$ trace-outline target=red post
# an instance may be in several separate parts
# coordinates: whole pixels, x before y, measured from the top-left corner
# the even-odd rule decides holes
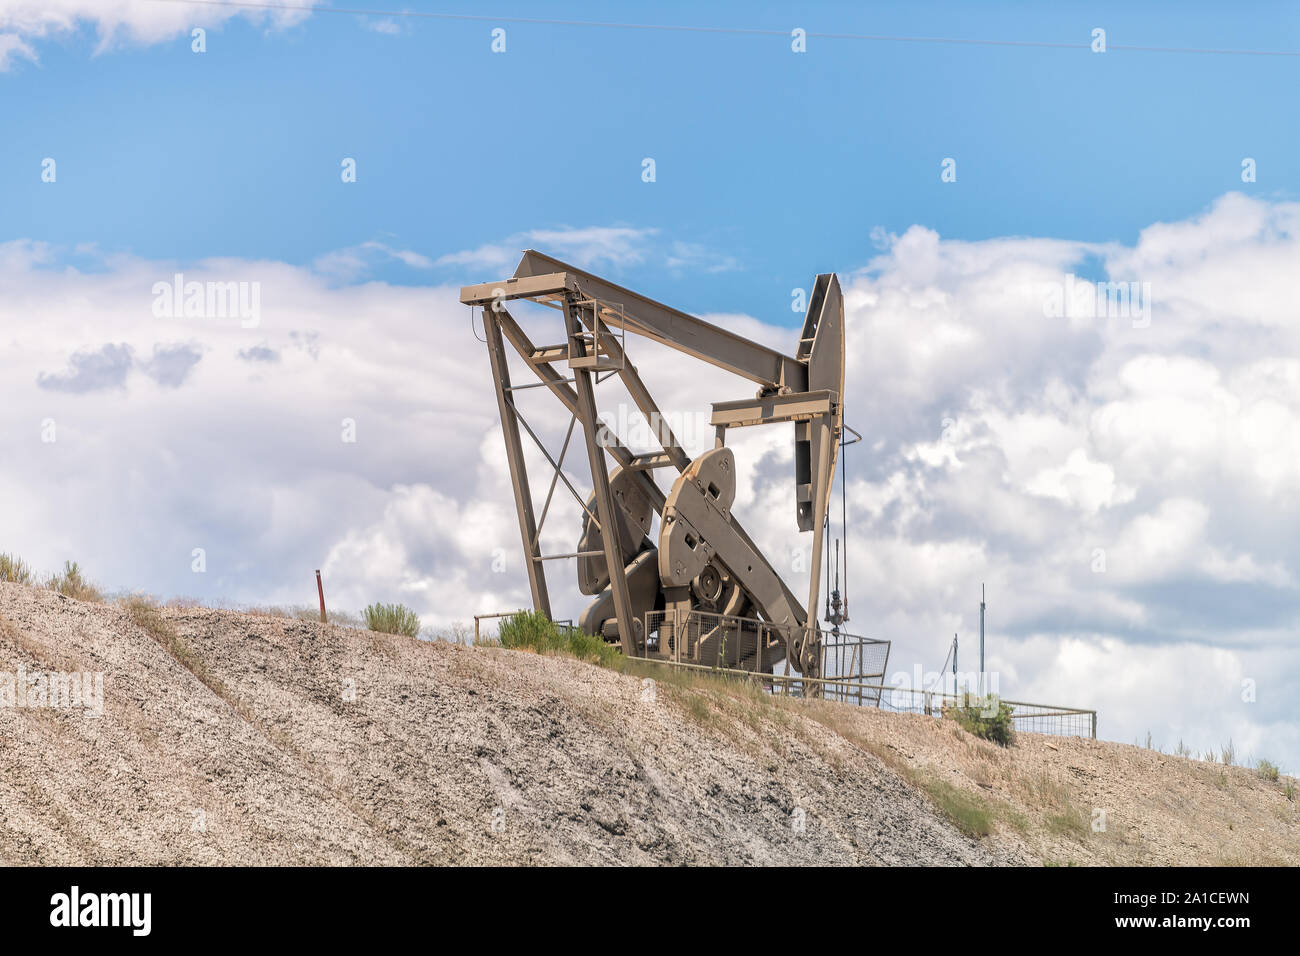
[[[320,619],[322,623],[326,623],[327,619],[325,601],[323,594],[323,587],[320,569],[315,570],[320,606]]]

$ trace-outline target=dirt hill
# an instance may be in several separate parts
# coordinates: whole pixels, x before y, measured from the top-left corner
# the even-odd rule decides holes
[[[819,702],[769,698],[740,685],[670,673],[652,681],[560,657],[407,639],[291,619],[213,610],[78,602],[47,590],[0,583],[0,672],[103,672],[103,714],[97,718],[75,709],[0,706],[0,864],[508,863],[770,864],[1300,863],[1300,814],[1286,778],[1273,783],[1246,769],[1205,764],[1124,745],[1023,734],[1008,751],[977,739],[945,721]],[[1106,832],[1092,830],[1097,809],[1105,810]]]

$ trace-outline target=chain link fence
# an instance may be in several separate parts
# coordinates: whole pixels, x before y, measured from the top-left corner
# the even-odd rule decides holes
[[[896,712],[941,717],[946,709],[960,705],[991,708],[997,698],[984,699],[975,694],[892,686],[885,682],[891,642],[821,631],[821,677],[815,679],[792,672],[786,653],[787,642],[799,633],[811,635],[811,628],[796,629],[747,618],[693,611],[682,622],[672,612],[654,611],[645,615],[645,656],[667,664],[760,681],[768,693],[812,697]],[[1096,711],[1055,705],[1003,700],[1011,709],[1011,722],[1017,731],[1064,736],[1096,737]]]
[[[997,701],[1010,706],[1012,726],[1018,731],[1064,736],[1096,737],[1096,711],[1055,705],[1005,700],[994,695],[984,698],[973,692],[956,693],[900,687],[884,686],[877,688],[880,695],[880,709],[896,712],[941,716],[947,707],[974,707],[984,711],[995,712]]]

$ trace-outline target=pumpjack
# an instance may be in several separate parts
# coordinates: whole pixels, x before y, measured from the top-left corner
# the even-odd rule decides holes
[[[620,644],[624,654],[745,667],[768,673],[782,659],[805,677],[821,676],[821,634],[816,619],[828,507],[843,430],[844,352],[844,302],[836,274],[817,275],[810,295],[796,353],[791,357],[536,251],[526,249],[512,277],[461,288],[461,302],[481,310],[534,609],[552,616],[544,562],[557,558],[576,559],[578,591],[593,598],[578,620],[583,630]],[[799,532],[811,532],[807,605],[801,603],[732,511],[736,495],[736,460],[725,440],[729,429],[776,424],[794,425],[794,519]],[[627,333],[642,336],[757,384],[755,396],[712,403],[715,447],[689,458],[626,353]],[[597,384],[616,374],[652,428],[659,452],[636,453],[598,416]],[[524,388],[547,388],[572,414],[558,462],[520,414],[515,395]],[[560,479],[582,506],[582,528],[576,552],[543,556],[538,537]],[[509,310],[515,300],[528,300],[562,312],[564,339],[557,344],[534,345]],[[540,518],[536,517],[524,456],[521,425],[555,470]],[[562,471],[576,423],[582,430],[593,488],[584,500]],[[506,342],[540,381],[512,385]],[[666,494],[654,475],[662,469],[674,477]]]

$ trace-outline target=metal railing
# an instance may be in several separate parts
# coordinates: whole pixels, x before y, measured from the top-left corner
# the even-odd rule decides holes
[[[919,689],[851,680],[756,673],[751,670],[718,667],[651,657],[649,663],[703,672],[727,678],[759,682],[765,691],[779,696],[808,697],[815,696],[852,705],[868,705],[896,713],[908,713],[939,718],[953,706],[972,706],[994,714],[997,702],[1011,707],[1010,719],[1016,731],[1061,736],[1078,736],[1096,739],[1097,711],[1089,709],[1002,699],[994,695],[984,699],[973,692],[956,694],[944,691]]]
[[[891,647],[891,642],[866,638],[855,635],[827,633],[823,632],[821,646],[821,677],[838,682],[824,685],[822,694],[825,699],[880,706],[880,686],[884,684]]]
[[[1042,704],[1002,699],[994,695],[984,698],[973,692],[954,693],[943,691],[886,686],[878,688],[881,695],[880,709],[901,713],[915,713],[941,717],[945,709],[952,707],[974,707],[991,716],[999,702],[1011,707],[1010,720],[1017,731],[1064,736],[1079,736],[1096,738],[1096,711],[1050,704]]]
[[[820,675],[834,683],[811,685],[830,699],[878,704],[880,693],[867,688],[884,682],[891,643],[855,635],[830,633],[813,627],[782,625],[750,618],[693,610],[682,621],[676,612],[654,611],[645,614],[643,654],[675,662],[767,674],[783,661],[783,678],[791,677],[791,660],[787,649],[793,639],[816,637],[820,651]],[[855,687],[841,685],[846,681],[856,681]]]
[[[885,681],[891,642],[822,631],[821,653],[822,677],[814,678],[790,672],[788,659],[782,673],[768,672],[785,658],[786,643],[799,630],[753,619],[692,611],[680,627],[675,616],[661,610],[646,614],[642,658],[651,663],[757,682],[766,692],[780,696],[809,697],[900,713],[910,713],[938,718],[955,705],[991,706],[994,699],[1010,706],[1012,726],[1021,732],[1097,738],[1097,714],[1095,710],[996,698],[982,699],[977,693],[928,690],[889,685]],[[519,611],[475,615],[475,640],[479,642],[479,620],[507,617]],[[574,628],[572,621],[558,621],[559,627]]]

